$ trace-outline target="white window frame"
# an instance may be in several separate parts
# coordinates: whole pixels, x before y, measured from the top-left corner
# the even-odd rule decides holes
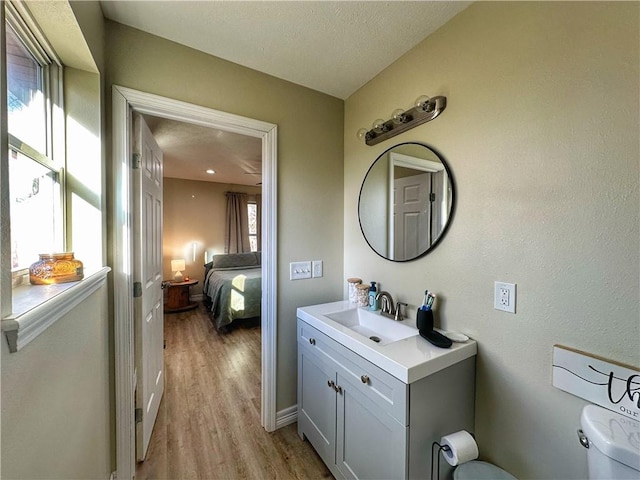
[[[60,227],[56,233],[56,240],[64,252],[67,246],[67,222],[65,201],[66,197],[65,178],[65,128],[63,100],[63,69],[62,64],[44,35],[21,3],[4,2],[6,16],[4,25],[9,24],[29,52],[42,69],[42,87],[45,98],[45,114],[46,134],[45,151],[41,152],[9,133],[7,137],[8,147],[17,151],[43,166],[56,174],[60,187],[59,209],[58,216]],[[12,269],[12,288],[28,282],[28,269],[24,265],[17,269]],[[7,33],[3,31],[3,44]],[[6,103],[2,108],[7,109]]]
[[[255,238],[256,250],[252,250],[252,252],[259,251],[260,249],[258,243],[258,233],[256,228],[256,234],[251,234],[250,232],[250,228],[247,229],[249,229],[249,233],[250,245],[251,243],[251,237]],[[257,202],[254,200],[248,200],[247,202],[247,206],[248,210],[251,205],[253,205],[257,210]],[[249,212],[247,212],[247,217],[249,217]],[[256,216],[258,214],[256,209]]]
[[[7,121],[6,23],[11,21],[15,31],[31,31],[25,41],[28,47],[36,48],[36,53],[46,52],[51,61],[44,73],[43,83],[50,82],[43,87],[50,89],[47,96],[48,121],[53,132],[47,136],[47,154],[35,159],[49,168],[53,165],[60,173],[62,247],[67,248],[66,186],[64,180],[64,166],[66,158],[66,139],[63,94],[63,66],[23,3],[5,1],[0,8],[0,55],[3,59],[0,64],[0,157],[0,251],[0,314],[2,331],[7,337],[10,352],[15,353],[34,339],[48,327],[74,308],[99,288],[106,283],[109,267],[104,267],[78,282],[43,287],[24,285],[12,290],[10,227],[10,211],[8,155],[10,142]],[[32,158],[33,150],[22,153]],[[19,146],[20,151],[29,147]],[[34,45],[40,44],[41,51]]]

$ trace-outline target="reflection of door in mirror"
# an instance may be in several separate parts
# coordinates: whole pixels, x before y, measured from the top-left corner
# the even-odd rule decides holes
[[[393,233],[390,238],[393,255],[392,259],[399,259],[414,258],[429,247],[430,241],[431,208],[430,203],[431,173],[422,173],[394,179],[394,205],[392,210],[393,220]]]
[[[389,231],[389,250],[392,260],[401,260],[418,257],[422,252],[427,251],[443,230],[447,215],[446,210],[443,217],[442,204],[448,204],[448,197],[446,175],[446,171],[442,163],[395,152],[390,152],[390,189],[393,193],[389,210],[391,217],[388,225],[394,226]]]

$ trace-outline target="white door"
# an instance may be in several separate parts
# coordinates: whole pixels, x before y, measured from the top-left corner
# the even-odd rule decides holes
[[[430,173],[425,173],[408,177],[397,178],[394,182],[394,221],[394,259],[404,260],[414,258],[426,250],[430,244],[429,228],[431,211],[430,195]]]
[[[134,156],[132,176],[134,206],[133,210],[134,278],[134,304],[136,381],[136,406],[139,416],[136,425],[136,457],[138,461],[144,461],[164,388],[164,375],[163,352],[164,344],[162,274],[162,183],[163,158],[162,153],[145,122],[139,114],[134,114],[133,152]]]

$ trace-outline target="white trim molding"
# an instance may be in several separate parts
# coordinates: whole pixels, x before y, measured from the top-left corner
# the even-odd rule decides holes
[[[297,404],[277,412],[277,421],[276,423],[277,429],[284,427],[288,425],[296,422],[298,418],[298,413]]]
[[[114,85],[112,89],[113,135],[113,169],[111,189],[114,208],[112,212],[113,230],[112,235],[114,275],[114,321],[116,404],[116,472],[119,479],[132,479],[135,473],[134,388],[135,384],[132,313],[133,298],[131,226],[131,180],[129,174],[131,166],[130,141],[130,116],[132,111],[241,134],[262,139],[263,182],[262,245],[262,387],[261,418],[262,426],[269,432],[278,428],[276,414],[276,375],[277,249],[277,125]]]
[[[36,305],[22,313],[13,314],[3,318],[1,327],[7,338],[10,352],[14,353],[20,350],[62,317],[82,302],[106,282],[107,273],[111,270],[108,266],[103,268],[77,282],[43,286],[25,286],[23,295],[35,301]],[[24,303],[30,303],[27,298]],[[14,297],[19,296],[14,292]]]

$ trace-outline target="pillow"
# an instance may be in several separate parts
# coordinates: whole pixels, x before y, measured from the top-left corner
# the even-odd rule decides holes
[[[259,265],[258,260],[254,252],[248,252],[250,253],[223,254],[215,255],[212,260],[212,268],[219,268],[238,267]]]

